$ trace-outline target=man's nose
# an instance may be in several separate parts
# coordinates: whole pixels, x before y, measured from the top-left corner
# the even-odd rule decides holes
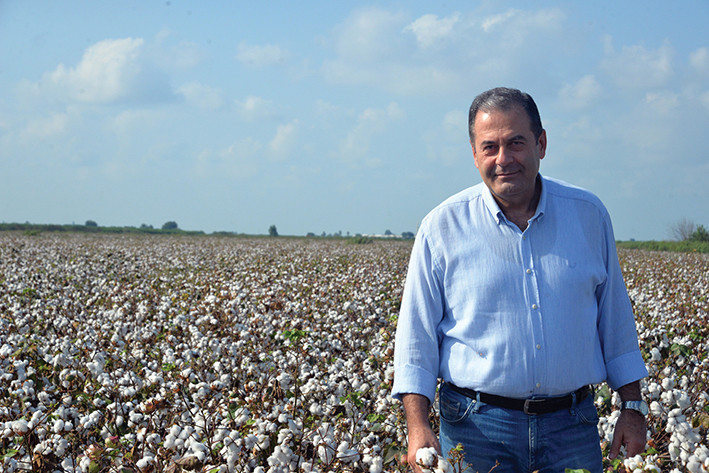
[[[512,153],[505,147],[503,146],[499,148],[499,151],[497,159],[497,164],[503,165],[511,163],[514,159]]]

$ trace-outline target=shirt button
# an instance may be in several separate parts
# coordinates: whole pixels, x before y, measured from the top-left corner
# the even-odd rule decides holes
[[[539,388],[541,386],[540,383],[536,383],[536,387]]]
[[[526,235],[523,235],[522,238],[524,240],[528,239],[527,238]]]
[[[526,272],[527,274],[531,274],[532,270],[531,269],[527,269]]]
[[[536,310],[538,308],[537,304],[533,304],[532,306],[533,307],[531,308]]]
[[[541,349],[541,345],[539,344],[537,344],[536,347],[538,350]]]

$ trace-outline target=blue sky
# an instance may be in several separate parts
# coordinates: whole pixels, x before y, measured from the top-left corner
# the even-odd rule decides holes
[[[709,1],[570,2],[554,1],[339,2],[36,1],[2,0],[0,12],[0,222],[67,223],[95,220],[101,225],[157,226],[174,219],[182,229],[265,234],[272,223],[281,234],[414,232],[423,215],[449,195],[480,181],[467,139],[467,110],[475,94],[498,85],[516,87],[531,93],[539,105],[549,144],[540,172],[586,188],[599,195],[609,209],[618,239],[667,239],[669,226],[683,217],[709,227],[709,158],[706,138],[709,128]]]

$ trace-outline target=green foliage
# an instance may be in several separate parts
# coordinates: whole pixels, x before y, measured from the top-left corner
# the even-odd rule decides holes
[[[285,338],[293,342],[297,342],[299,339],[304,337],[307,333],[307,332],[303,330],[294,329],[292,330],[285,330],[283,333],[284,338]]]
[[[163,230],[174,230],[178,229],[178,224],[174,221],[167,221],[169,222],[165,222],[162,227]]]
[[[98,227],[98,223],[92,220],[88,220],[85,222],[85,226],[88,227]]]
[[[699,225],[691,236],[690,240],[696,242],[709,242],[709,232],[703,225]]]
[[[637,241],[623,241],[617,242],[617,247],[627,249],[635,249],[653,251],[664,251],[686,253],[709,253],[709,241],[696,241],[690,240],[688,241],[645,241],[641,242]]]
[[[268,232],[269,236],[274,237],[275,237],[279,236],[276,225],[271,225],[268,230]]]
[[[192,235],[204,235],[204,231],[186,231],[178,229],[168,230],[156,229],[151,226],[143,225],[139,228],[133,227],[110,227],[78,225],[74,224],[59,225],[55,224],[7,223],[0,223],[0,231],[20,231],[29,236],[36,236],[46,232],[59,233],[97,233],[120,234],[169,234]]]

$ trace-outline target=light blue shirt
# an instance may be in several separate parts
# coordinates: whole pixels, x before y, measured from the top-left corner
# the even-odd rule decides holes
[[[412,250],[397,328],[394,360],[395,374],[392,394],[398,399],[403,392],[426,395],[433,403],[438,377],[459,386],[487,393],[517,398],[566,394],[586,385],[606,381],[613,389],[648,376],[639,348],[633,313],[618,261],[610,217],[600,200],[590,193],[557,180],[541,177],[542,187],[539,204],[525,231],[506,219],[487,187],[482,183],[452,196],[431,211],[422,221]]]

